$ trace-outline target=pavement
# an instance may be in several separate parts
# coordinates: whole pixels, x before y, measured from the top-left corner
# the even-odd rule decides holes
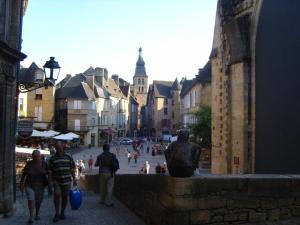
[[[121,203],[116,199],[114,199],[114,207],[107,207],[99,204],[99,195],[92,192],[83,191],[83,202],[81,208],[75,211],[71,210],[69,204],[66,210],[66,215],[67,219],[60,221],[55,224],[74,225],[80,224],[91,225],[144,225],[143,221],[130,211]],[[155,173],[155,166],[159,163],[162,165],[165,161],[164,155],[160,155],[152,156],[150,151],[147,155],[146,148],[140,155],[135,165],[133,157],[128,165],[128,162],[125,148],[127,147],[129,151],[133,152],[132,146],[121,146],[120,154],[117,156],[120,164],[120,170],[116,173],[123,174],[137,174],[145,162],[148,161],[150,165],[150,173]],[[0,225],[18,225],[27,224],[28,216],[27,202],[26,197],[21,195],[21,193],[17,193],[16,211],[13,216],[6,218],[0,217]],[[52,220],[54,215],[54,207],[52,197],[45,194],[45,196],[41,207],[40,214],[41,220],[33,222],[36,225],[43,225],[54,224]],[[85,149],[78,149],[71,151],[74,160],[84,160],[86,163],[91,155],[95,163],[97,156],[102,152],[102,148],[87,148]],[[98,173],[98,168],[93,166],[91,170],[88,169],[87,163],[86,166],[85,174],[89,173],[94,174]],[[209,170],[200,168],[199,173],[209,173]],[[115,147],[111,147],[111,152],[116,153]]]
[[[127,148],[133,154],[133,149],[131,145],[121,145],[119,156],[116,154],[116,150],[115,146],[111,147],[110,152],[115,153],[119,160],[120,168],[117,172],[117,174],[138,174],[144,163],[148,161],[150,165],[149,173],[154,175],[157,162],[162,166],[165,161],[165,157],[163,154],[152,156],[151,153],[151,149],[152,145],[150,145],[150,152],[146,154],[146,145],[143,152],[141,152],[136,164],[134,163],[134,159],[132,158],[130,163],[128,164],[127,156],[125,148]],[[86,162],[85,164],[86,168],[84,173],[89,174],[94,174],[98,173],[98,167],[94,167],[89,171],[87,163],[91,155],[95,164],[97,156],[102,152],[102,148],[90,148],[81,149],[80,151],[76,150],[72,155],[75,160],[82,160]],[[210,173],[210,169],[200,168],[199,169],[196,174],[206,174]]]
[[[34,221],[33,225],[54,225],[52,224],[75,225],[81,224],[90,225],[146,225],[138,217],[131,212],[121,203],[115,199],[113,207],[107,207],[98,203],[99,195],[91,192],[83,192],[83,202],[81,208],[78,210],[71,210],[68,204],[65,214],[66,212],[66,220],[61,220],[54,224],[52,221],[54,214],[54,207],[51,196],[45,195],[41,208],[40,214],[41,220],[37,221]],[[14,215],[8,218],[0,218],[0,225],[26,225],[28,218],[27,201],[25,196],[18,195],[16,206],[16,211]]]

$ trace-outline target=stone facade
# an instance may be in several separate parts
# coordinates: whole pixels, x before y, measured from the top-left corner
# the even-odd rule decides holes
[[[23,7],[24,1],[20,0],[2,0],[0,3],[0,97],[0,175],[0,214],[4,213],[6,215],[13,211],[15,180],[14,158],[15,138],[16,130],[17,112],[16,108],[17,104],[16,97],[17,83],[19,67],[19,62],[25,58],[26,56],[20,52],[21,48],[21,35],[22,27]]]
[[[160,81],[154,80],[149,90],[147,100],[147,111],[150,125],[149,130],[150,135],[154,137],[159,137],[163,134],[175,134],[177,130],[181,127],[180,112],[180,93],[181,87],[176,77],[176,81]]]
[[[251,52],[250,43],[256,35],[255,27],[257,18],[255,13],[262,1],[245,0],[233,1],[218,1],[213,48],[211,55],[212,67],[212,173],[220,174],[235,173],[249,173],[254,172],[254,159],[253,155],[254,147],[254,127],[251,121],[254,115],[251,111],[253,101],[248,100],[252,98],[250,81],[251,75]]]
[[[298,86],[299,77],[294,75],[298,70],[297,52],[299,52],[299,44],[300,33],[294,21],[298,21],[300,17],[296,10],[300,5],[299,1],[292,0],[275,2],[268,0],[218,0],[213,47],[211,54],[212,68],[212,173],[221,174],[231,173],[235,174],[244,173],[281,173],[298,174],[300,170],[299,162],[295,160],[291,163],[290,158],[299,158],[299,150],[300,142],[298,136],[299,123],[296,123],[300,110],[299,98],[300,94]],[[290,34],[286,34],[293,30]]]
[[[212,102],[211,95],[212,95],[211,88],[211,62],[209,61],[202,70],[201,68],[197,76],[192,80],[183,80],[182,85],[183,87],[180,94],[181,100],[181,118],[182,124],[184,128],[188,128],[192,124],[196,123],[196,119],[194,115],[199,109],[201,105],[211,106],[211,100]]]
[[[246,175],[232,175],[228,176],[202,175],[201,177],[181,178],[174,178],[169,176],[159,175],[117,175],[115,178],[115,194],[117,198],[144,220],[146,224],[153,225],[160,224],[165,225],[169,224],[176,225],[193,225],[203,224],[212,225],[223,225],[240,224],[244,225],[275,224],[299,224],[300,220],[300,200],[299,189],[300,181],[298,176]],[[98,191],[97,175],[89,175],[81,180],[81,184],[85,186],[88,190]],[[285,223],[285,221],[290,219],[294,221],[293,223]]]

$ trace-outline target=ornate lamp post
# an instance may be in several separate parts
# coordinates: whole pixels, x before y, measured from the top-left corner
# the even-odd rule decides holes
[[[49,81],[49,85],[52,86],[53,86],[59,75],[60,69],[61,68],[58,63],[58,62],[54,60],[54,57],[50,57],[50,60],[46,62],[44,66],[43,65],[45,76],[45,85],[47,80],[48,83]]]
[[[35,77],[29,77],[28,79],[24,80],[19,80],[18,85],[19,92],[24,93],[32,91],[42,87],[44,87],[46,88],[50,86],[54,86],[57,79],[59,75],[60,69],[60,67],[57,61],[54,60],[54,57],[50,57],[50,60],[46,62],[44,66],[43,65],[44,70],[44,74],[45,78],[43,81],[37,81],[33,78]]]

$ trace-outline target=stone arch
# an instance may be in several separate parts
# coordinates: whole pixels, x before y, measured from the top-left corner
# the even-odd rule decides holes
[[[258,15],[256,15],[257,29],[253,43],[253,53],[252,77],[252,86],[254,90],[252,95],[255,102],[255,114],[252,120],[254,122],[255,156],[255,162],[254,169],[256,173],[300,173],[300,164],[298,159],[300,158],[300,139],[299,137],[300,121],[299,117],[300,113],[300,82],[298,70],[300,46],[300,32],[297,21],[300,21],[300,15],[298,11],[300,4],[299,0],[280,1],[264,0],[261,4]]]

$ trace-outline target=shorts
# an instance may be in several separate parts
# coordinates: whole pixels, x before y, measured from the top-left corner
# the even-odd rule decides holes
[[[43,198],[44,192],[44,188],[42,187],[31,187],[27,186],[26,188],[25,186],[25,191],[27,199],[30,201],[36,201],[41,202]]]
[[[66,196],[64,195],[68,196],[70,188],[71,188],[71,184],[72,183],[63,185],[58,183],[59,182],[54,181],[53,184],[54,191],[54,195],[59,196],[57,195],[62,196]]]

